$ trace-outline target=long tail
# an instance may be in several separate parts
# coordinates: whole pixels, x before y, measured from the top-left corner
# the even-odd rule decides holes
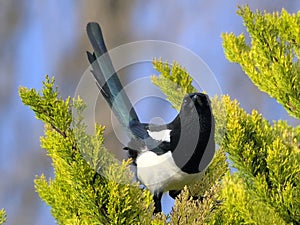
[[[99,88],[103,96],[109,104],[115,115],[121,124],[130,131],[130,124],[139,123],[139,119],[127,95],[123,89],[123,87],[115,71],[105,45],[101,30],[99,23],[92,22],[87,24],[87,33],[90,41],[94,50],[94,53],[87,52],[88,59],[92,66],[92,72]]]

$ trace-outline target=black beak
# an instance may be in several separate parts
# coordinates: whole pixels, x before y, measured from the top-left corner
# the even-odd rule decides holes
[[[200,106],[202,104],[201,101],[200,97],[198,95],[194,95],[192,98],[192,100],[194,103],[198,103]]]

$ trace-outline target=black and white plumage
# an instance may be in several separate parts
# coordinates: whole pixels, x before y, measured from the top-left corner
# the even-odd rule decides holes
[[[127,95],[123,90],[123,87],[113,67],[105,46],[100,26],[96,23],[89,23],[87,26],[87,33],[94,50],[94,54],[88,53],[88,58],[93,68],[92,72],[96,80],[98,86],[103,96],[109,104],[118,120],[127,129],[131,139],[127,147],[125,147],[137,168],[137,178],[154,194],[155,208],[155,212],[161,212],[161,194],[168,191],[171,196],[175,197],[182,188],[200,177],[203,173],[213,157],[215,152],[214,131],[214,121],[209,98],[206,94],[200,93],[194,93],[186,95],[183,100],[180,111],[173,121],[167,124],[161,125],[141,123]]]

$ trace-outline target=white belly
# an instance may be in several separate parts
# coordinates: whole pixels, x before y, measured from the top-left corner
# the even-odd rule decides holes
[[[153,193],[156,191],[161,191],[163,192],[171,190],[180,190],[186,185],[192,182],[198,178],[203,174],[201,172],[194,174],[188,174],[180,170],[176,165],[173,159],[170,151],[162,155],[157,155],[153,152],[149,151],[145,151],[147,152],[142,153],[138,156],[136,160],[137,166],[137,175],[139,180]]]

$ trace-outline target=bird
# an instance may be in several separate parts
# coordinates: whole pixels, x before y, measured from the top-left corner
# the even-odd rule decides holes
[[[89,22],[87,25],[87,34],[94,51],[92,52],[87,51],[88,60],[91,65],[91,72],[102,95],[107,102],[120,124],[125,128],[130,139],[129,143],[124,148],[128,153],[128,157],[132,159],[132,163],[136,168],[136,175],[138,180],[153,194],[154,206],[154,213],[158,213],[162,211],[161,200],[163,193],[168,192],[171,197],[175,199],[185,186],[194,182],[202,176],[210,163],[215,153],[215,142],[214,138],[215,128],[215,122],[211,106],[211,101],[207,94],[198,92],[186,94],[182,101],[180,110],[171,122],[164,124],[142,123],[123,87],[114,68],[106,47],[103,37],[100,25],[96,22]]]

